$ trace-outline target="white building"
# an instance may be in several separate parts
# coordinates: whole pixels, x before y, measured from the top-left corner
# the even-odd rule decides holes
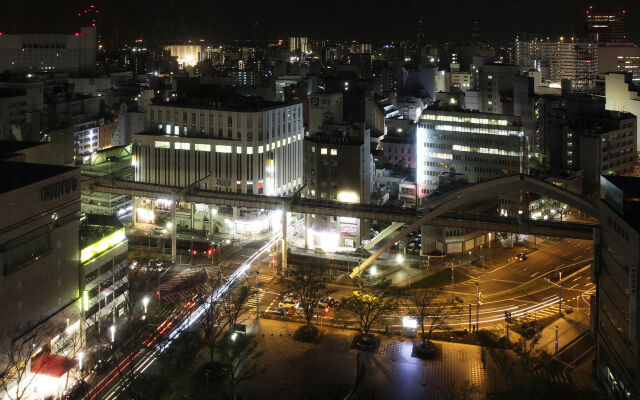
[[[86,27],[73,34],[0,34],[0,71],[6,70],[17,73],[42,72],[67,72],[77,75],[94,75],[96,67],[96,27]]]
[[[302,111],[301,103],[289,104],[248,99],[239,103],[227,106],[222,104],[210,107],[192,107],[169,104],[153,105],[148,107],[148,118],[150,125],[160,131],[142,133],[133,135],[133,150],[137,181],[178,186],[183,186],[210,176],[202,184],[203,188],[231,192],[273,195],[289,195],[302,184],[302,141],[304,133]]]
[[[418,197],[425,197],[439,186],[439,177],[452,168],[461,173],[467,175],[470,183],[476,183],[502,175],[508,175],[523,172],[526,156],[526,140],[518,118],[510,116],[466,111],[446,111],[434,109],[426,109],[421,116],[417,131],[417,175]]]
[[[80,156],[90,154],[98,150],[99,148],[99,127],[104,124],[104,120],[100,119],[101,120],[92,120],[75,124],[73,128],[74,132],[75,154]]]

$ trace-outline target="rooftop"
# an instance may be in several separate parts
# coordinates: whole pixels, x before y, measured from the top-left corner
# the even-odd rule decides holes
[[[0,160],[5,159],[18,153],[23,150],[47,144],[48,143],[43,142],[29,141],[16,141],[0,140]]]
[[[0,161],[0,193],[6,193],[67,172],[75,170],[77,168],[61,166],[27,163]]]
[[[300,102],[296,101],[288,102],[270,101],[266,100],[261,97],[253,96],[233,96],[229,97],[197,98],[179,99],[168,103],[154,99],[153,106],[191,108],[215,110],[228,111],[261,111],[279,108],[297,104]]]
[[[109,215],[87,214],[81,219],[80,228],[80,248],[83,249],[90,245],[99,241],[103,238],[110,235],[120,229],[124,227],[120,221],[115,216]]]

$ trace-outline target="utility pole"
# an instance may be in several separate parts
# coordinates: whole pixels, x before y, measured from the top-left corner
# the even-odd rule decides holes
[[[556,325],[555,328],[555,354],[559,353],[558,352],[559,342],[558,338],[559,334],[558,330],[559,331],[558,325]]]
[[[469,312],[469,321],[468,326],[469,324],[469,331],[471,331],[472,327],[472,307],[470,303],[469,304],[468,310]]]
[[[451,264],[451,283],[452,289],[451,287],[452,295],[452,299],[451,297],[452,305],[455,301],[454,295],[455,296],[453,289],[454,291],[454,267],[455,263],[453,261]]]

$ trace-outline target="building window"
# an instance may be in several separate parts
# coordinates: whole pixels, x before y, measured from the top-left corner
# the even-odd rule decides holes
[[[166,149],[170,148],[170,142],[166,141],[155,141],[155,148],[162,148]]]
[[[174,147],[175,149],[186,150],[190,150],[190,143],[186,143],[176,142],[174,143]]]
[[[196,144],[195,143],[194,148],[196,151],[201,151],[210,152],[211,150],[211,145],[207,144]]]
[[[321,148],[321,155],[326,155],[327,153],[327,148]]]
[[[0,246],[0,253],[2,253],[4,272],[5,276],[10,274],[24,267],[30,263],[36,261],[43,253],[51,248],[50,243],[50,235],[49,226],[45,226],[37,229],[12,240]]]
[[[338,152],[337,149],[331,149],[330,155],[331,154],[333,156],[337,156]]]

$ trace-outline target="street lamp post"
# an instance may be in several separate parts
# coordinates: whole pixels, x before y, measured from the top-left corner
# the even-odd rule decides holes
[[[452,294],[452,298],[451,300],[453,304],[455,302],[454,295],[455,297],[454,290],[454,267],[455,263],[453,261],[451,264],[451,283],[452,289],[451,287]]]
[[[147,298],[146,295],[142,300],[143,305],[144,309],[144,313],[146,316],[147,311],[147,307],[150,300],[148,296]]]
[[[476,331],[479,331],[479,313],[480,297],[479,284],[477,281],[475,282],[477,290],[476,297],[477,301],[476,312]]]
[[[113,344],[115,340],[115,332],[116,328],[115,325],[111,325],[109,329],[111,338],[110,336],[110,338],[112,343]]]
[[[562,314],[562,275],[562,271],[559,271],[559,280],[558,284],[559,288],[559,306],[558,308],[560,317]]]

